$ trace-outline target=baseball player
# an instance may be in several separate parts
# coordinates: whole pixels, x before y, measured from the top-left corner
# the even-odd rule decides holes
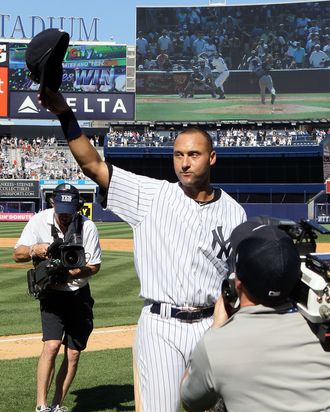
[[[215,69],[216,75],[215,82],[216,90],[219,94],[219,99],[225,99],[224,87],[223,86],[224,82],[228,79],[229,75],[229,71],[227,66],[224,60],[221,55],[217,52],[216,52],[211,62],[212,65]]]
[[[247,67],[249,71],[253,71],[254,67],[261,64],[262,63],[261,59],[257,56],[257,54],[256,50],[252,50],[251,53],[252,54],[248,57],[247,62],[248,67]]]
[[[221,189],[214,190],[210,183],[210,169],[217,162],[210,135],[201,129],[191,128],[180,133],[175,140],[173,155],[174,168],[178,179],[177,184],[128,172],[102,160],[88,138],[83,134],[73,113],[60,93],[55,94],[48,89],[41,102],[44,106],[57,115],[72,153],[85,174],[94,180],[100,187],[100,194],[103,199],[102,205],[132,226],[134,237],[134,257],[136,272],[140,282],[140,296],[145,300],[139,321],[134,346],[134,365],[136,410],[146,412],[177,412],[180,403],[179,384],[190,355],[198,340],[211,325],[215,302],[219,296],[222,282],[228,272],[227,258],[230,252],[229,237],[233,229],[247,218],[242,207]]]
[[[273,59],[271,55],[267,55],[265,62],[260,65],[255,64],[253,70],[253,71],[257,76],[259,80],[259,84],[261,99],[261,103],[265,105],[265,96],[266,88],[271,94],[271,100],[272,110],[274,110],[274,104],[276,97],[276,91],[273,85],[273,81],[270,72],[271,72]]]
[[[210,95],[215,99],[216,95],[214,88],[214,84],[211,70],[206,64],[205,59],[199,59],[198,64],[193,66],[192,71],[189,77],[187,84],[184,89],[183,94],[182,92],[181,97],[193,97],[196,87],[202,87],[212,94]]]

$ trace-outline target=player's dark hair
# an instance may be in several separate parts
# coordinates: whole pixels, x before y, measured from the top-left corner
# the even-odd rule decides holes
[[[210,152],[215,149],[214,148],[213,145],[213,141],[209,133],[204,130],[197,127],[190,127],[186,128],[178,134],[176,138],[180,136],[180,135],[189,134],[199,134],[203,136],[206,140],[209,146]]]

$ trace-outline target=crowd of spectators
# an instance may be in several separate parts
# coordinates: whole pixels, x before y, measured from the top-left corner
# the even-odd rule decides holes
[[[63,179],[67,180],[86,179],[84,175],[67,147],[59,146],[55,137],[27,139],[5,136],[0,138],[0,179]],[[288,129],[264,129],[230,128],[228,129],[220,129],[208,130],[212,138],[215,147],[271,146],[288,146],[298,144],[318,145],[330,131],[326,129],[314,129],[311,133],[304,130],[292,128]],[[150,129],[144,132],[131,129],[111,130],[99,142],[99,136],[91,136],[91,141],[99,150],[102,155],[103,148],[99,143],[104,142],[104,147],[126,147],[130,146],[153,147],[172,146],[179,131],[173,129],[165,131],[155,131]]]
[[[33,139],[25,139],[21,138],[4,136],[0,138],[0,178],[5,179],[66,179],[70,180],[75,179],[85,179],[85,177],[71,155],[70,151],[58,146],[55,136],[45,138],[43,137],[37,137]]]
[[[224,129],[208,130],[213,140],[214,147],[267,146],[288,146],[298,144],[311,144],[318,145],[330,131],[326,129],[313,129],[311,133],[298,128],[282,129],[279,130],[274,128],[268,129],[228,128],[230,129]],[[164,146],[172,146],[179,131],[171,130],[163,132],[149,130],[148,132],[140,132],[132,130],[113,130],[106,135],[104,141],[106,147],[120,146],[124,147],[129,146],[151,146],[155,147]]]
[[[216,51],[221,53],[227,64],[229,70],[248,70],[251,59],[256,58],[263,62],[267,55],[272,55],[275,69],[322,68],[330,67],[330,29],[329,6],[328,2],[299,3],[236,7],[197,7],[147,8],[139,10],[138,19],[138,35],[136,40],[137,62],[137,70],[184,70],[190,68],[193,61],[203,54],[208,56],[210,61]]]
[[[151,130],[147,131],[126,130],[123,129],[119,130],[112,130],[105,136],[104,141],[104,147],[123,146],[163,146],[172,145],[176,134],[174,131],[168,131],[167,133],[163,133],[156,131]]]

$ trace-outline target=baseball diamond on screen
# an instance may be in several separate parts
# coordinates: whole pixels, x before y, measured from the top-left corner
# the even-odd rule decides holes
[[[313,2],[228,6],[224,5],[192,7],[137,7],[136,44],[136,119],[140,121],[148,120],[155,121],[263,120],[272,121],[317,119],[330,118],[330,1]]]

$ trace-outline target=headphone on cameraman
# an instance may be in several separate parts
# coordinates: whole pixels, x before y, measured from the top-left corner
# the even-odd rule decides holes
[[[50,201],[53,206],[54,204],[54,199],[57,194],[64,193],[68,193],[76,195],[78,198],[78,204],[76,210],[77,212],[81,210],[84,204],[84,200],[83,198],[76,187],[68,183],[64,183],[59,185],[53,190],[52,196],[51,194],[50,199]]]

